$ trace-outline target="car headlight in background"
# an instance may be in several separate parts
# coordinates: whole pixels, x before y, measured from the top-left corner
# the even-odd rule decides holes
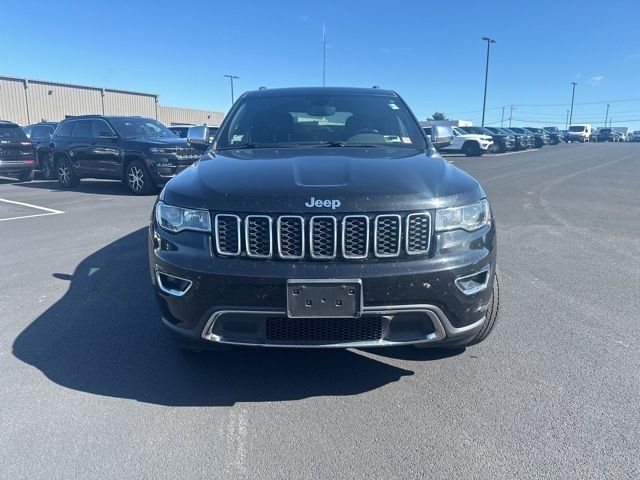
[[[162,228],[175,233],[185,230],[189,230],[207,232],[211,232],[211,218],[209,212],[205,210],[187,209],[168,205],[162,202],[158,202],[155,209],[156,221]]]
[[[435,231],[446,231],[458,229],[462,229],[468,231],[473,231],[491,223],[491,215],[489,203],[485,198],[484,200],[469,205],[458,207],[454,207],[437,210],[435,217]]]

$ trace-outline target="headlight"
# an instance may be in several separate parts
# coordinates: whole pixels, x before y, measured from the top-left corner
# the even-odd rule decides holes
[[[175,233],[185,230],[211,232],[211,220],[209,212],[205,210],[188,209],[167,205],[162,202],[158,202],[155,209],[156,221],[162,228]]]
[[[455,207],[437,210],[435,218],[435,231],[445,231],[457,229],[463,229],[467,231],[473,231],[491,223],[491,214],[488,201],[485,199],[481,201],[470,205],[459,207]]]

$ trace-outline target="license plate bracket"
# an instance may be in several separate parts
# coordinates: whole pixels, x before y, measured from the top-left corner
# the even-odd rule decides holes
[[[354,318],[361,317],[363,306],[362,283],[360,279],[331,280],[319,279],[296,279],[287,281],[287,317],[292,318]]]

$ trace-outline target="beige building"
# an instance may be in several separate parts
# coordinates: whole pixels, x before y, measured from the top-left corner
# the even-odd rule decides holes
[[[203,124],[219,126],[225,114],[220,112],[161,106],[158,102],[159,94],[118,90],[113,89],[0,76],[0,119],[13,121],[21,125],[26,125],[43,121],[59,121],[67,115],[97,114],[112,115],[137,115],[156,119],[165,125],[182,124]]]

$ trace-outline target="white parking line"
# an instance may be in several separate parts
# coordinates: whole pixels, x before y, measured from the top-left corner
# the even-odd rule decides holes
[[[493,154],[486,154],[483,156],[493,156],[491,157],[500,156],[504,156],[509,155],[526,153],[531,152],[537,151],[540,149],[526,149],[528,150],[523,150],[507,152],[503,153]]]
[[[38,217],[52,215],[60,214],[64,214],[66,212],[45,207],[43,207],[26,203],[10,200],[0,198],[0,202],[18,205],[26,207],[45,211],[46,213],[27,215],[0,219],[0,222],[5,221],[26,218]]]

